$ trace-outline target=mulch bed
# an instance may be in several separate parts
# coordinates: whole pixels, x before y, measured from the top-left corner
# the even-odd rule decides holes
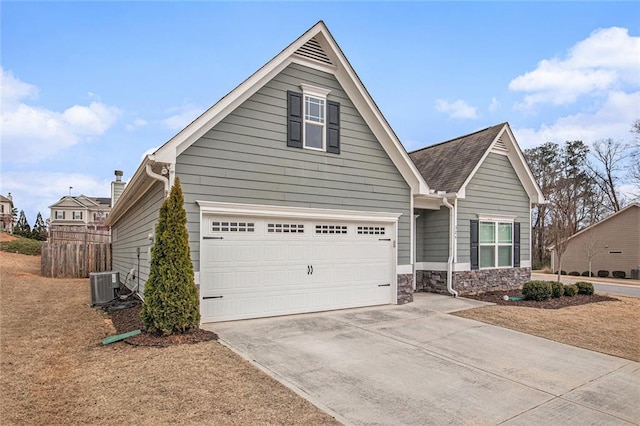
[[[116,329],[118,334],[136,330],[143,330],[141,334],[123,340],[129,344],[139,346],[148,346],[165,347],[183,344],[194,344],[218,339],[218,335],[208,330],[198,329],[190,333],[166,336],[161,336],[145,332],[140,315],[142,304],[139,300],[125,302],[124,306],[112,305],[105,307],[111,318],[113,324]]]
[[[512,290],[508,291],[499,291],[489,292],[477,295],[465,295],[461,297],[494,303],[498,305],[511,306],[519,306],[546,309],[558,309],[570,306],[574,306],[607,301],[618,301],[618,299],[597,294],[590,295],[578,294],[572,297],[563,296],[559,298],[551,298],[545,301],[534,301],[530,300],[514,301],[505,301],[502,296],[506,295],[513,297],[523,296],[521,290]]]

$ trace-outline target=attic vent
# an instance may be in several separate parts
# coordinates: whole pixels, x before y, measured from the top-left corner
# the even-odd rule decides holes
[[[330,59],[326,54],[321,46],[315,38],[312,38],[296,51],[295,53],[303,57],[321,62],[326,64],[333,65]]]
[[[504,142],[503,143],[502,138],[499,138],[495,143],[493,147],[493,150],[497,151],[506,152],[508,151],[506,146]]]

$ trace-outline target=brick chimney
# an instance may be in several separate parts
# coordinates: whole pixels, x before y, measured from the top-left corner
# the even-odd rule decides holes
[[[115,170],[114,175],[115,173],[115,180],[111,184],[111,207],[113,207],[121,195],[123,191],[126,183],[122,181],[123,171],[119,170]]]

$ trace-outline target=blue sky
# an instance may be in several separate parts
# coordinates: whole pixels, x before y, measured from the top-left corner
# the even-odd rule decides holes
[[[48,206],[67,193],[108,197],[114,169],[123,169],[125,181],[133,174],[145,152],[161,145],[318,21],[323,20],[408,151],[508,120],[523,149],[549,141],[582,140],[588,143],[609,137],[631,142],[630,124],[640,117],[640,4],[631,2],[445,2],[331,2],[327,3],[179,2],[1,2],[2,136],[0,194],[12,193],[17,208],[24,209],[32,225],[38,211],[49,217]]]

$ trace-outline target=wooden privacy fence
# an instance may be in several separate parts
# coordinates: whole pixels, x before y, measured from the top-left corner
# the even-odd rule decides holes
[[[52,225],[50,231],[48,241],[56,243],[83,243],[87,244],[96,243],[110,243],[110,232],[109,228],[103,227],[95,227],[87,228],[86,226],[66,225]]]
[[[107,243],[51,242],[46,242],[42,244],[41,271],[42,276],[57,278],[84,278],[89,277],[89,272],[101,272],[111,270],[111,245]]]

